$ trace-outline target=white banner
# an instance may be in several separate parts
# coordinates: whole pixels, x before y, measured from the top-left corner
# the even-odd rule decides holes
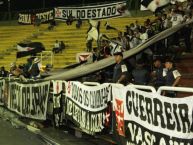
[[[97,132],[101,132],[104,129],[105,123],[109,118],[107,117],[109,116],[107,108],[108,108],[108,101],[110,101],[110,97],[111,85],[109,84],[103,84],[99,86],[88,86],[84,85],[79,82],[68,82],[66,89],[65,110],[65,114],[68,119],[69,119],[76,125],[85,132],[89,134],[93,134]]]
[[[103,19],[115,17],[118,17],[129,14],[128,10],[124,9],[122,10],[120,9],[126,5],[126,2],[122,1],[124,2],[119,2],[106,4],[98,5],[89,6],[75,7],[59,7],[55,8],[55,19],[63,20],[67,20],[70,15],[71,15],[76,19],[80,18],[81,19]]]
[[[94,112],[97,111],[95,112],[102,110],[107,107],[107,102],[110,101],[110,95],[109,93],[111,85],[109,84],[102,84],[98,86],[87,86],[79,82],[77,82],[69,81],[66,88],[66,96],[72,100],[74,102],[80,106],[80,107],[85,109],[86,110]]]
[[[138,144],[140,145],[145,144],[149,144],[151,141],[151,145],[160,145],[179,144],[190,145],[193,141],[193,96],[188,97],[184,98],[171,98],[159,95],[158,93],[148,92],[143,91],[136,89],[131,85],[126,86],[118,90],[116,86],[112,85],[113,95],[114,100],[118,100],[116,102],[114,101],[115,106],[117,106],[115,110],[115,114],[120,116],[116,117],[116,121],[119,126],[122,130],[117,130],[117,133],[122,136],[126,137],[127,141],[126,145],[127,144]],[[124,112],[124,121],[120,121],[123,117],[120,115]],[[122,104],[124,104],[124,108],[122,108]]]
[[[47,105],[49,92],[50,82],[48,81],[44,82],[38,82],[27,84],[23,84],[16,82],[10,82],[9,85],[9,92],[8,105],[8,109],[9,109],[17,113],[22,116],[34,119],[42,120],[46,120]]]

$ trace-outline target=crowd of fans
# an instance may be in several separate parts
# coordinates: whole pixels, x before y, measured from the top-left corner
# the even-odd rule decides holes
[[[145,50],[130,58],[125,60],[123,65],[118,64],[123,61],[122,60],[116,64],[115,68],[109,68],[103,71],[97,79],[101,82],[109,82],[120,83],[125,84],[132,83],[140,85],[152,85],[156,88],[164,85],[167,86],[177,86],[179,82],[181,75],[175,67],[175,62],[180,61],[180,56],[186,53],[192,52],[191,39],[192,41],[192,24],[187,25],[177,32],[167,38],[164,39],[149,47]],[[121,32],[107,22],[106,24],[106,30],[118,31],[118,37],[111,39],[102,39],[100,46],[97,53],[96,48],[93,48],[93,61],[95,61],[115,55],[115,62],[117,58],[116,51],[123,52],[134,48],[144,42],[149,38],[169,28],[188,21],[193,20],[192,14],[193,14],[193,0],[189,0],[185,3],[178,3],[177,1],[175,5],[171,5],[169,9],[164,9],[158,13],[155,20],[147,19],[142,26],[137,21],[125,27],[125,32]],[[122,56],[122,53],[117,56]],[[117,43],[119,47],[115,46]],[[114,76],[113,73],[113,69],[114,69]],[[86,50],[91,50],[90,48]],[[123,73],[126,71],[128,73]]]
[[[123,78],[116,80],[115,77],[120,78],[115,75],[115,67],[114,70],[114,77],[113,74],[113,69],[111,66],[100,74],[100,81],[105,82],[109,82],[120,83],[123,79],[125,84],[132,83],[136,84],[143,85],[153,84],[157,89],[159,86],[166,85],[175,86],[179,83],[180,74],[174,67],[174,61],[179,61],[180,57],[183,53],[188,53],[192,51],[191,47],[192,31],[192,26],[187,24],[184,28],[165,39],[160,41],[141,52],[130,58],[125,60],[124,68],[122,65],[118,66],[120,72],[127,70],[128,72],[127,77],[127,81]],[[125,27],[125,32],[121,32],[116,28],[112,26],[107,22],[105,25],[107,31],[117,31],[118,37],[109,39],[105,34],[98,42],[98,48],[92,48],[92,42],[87,44],[87,50],[92,51],[93,55],[93,62],[97,61],[104,58],[107,58],[113,55],[117,56],[116,52],[123,52],[134,48],[144,42],[149,38],[169,28],[190,20],[193,20],[192,13],[193,15],[193,0],[189,0],[185,3],[178,3],[177,1],[175,5],[171,5],[169,9],[164,9],[158,13],[154,20],[149,19],[145,20],[143,25],[140,25],[138,21],[136,21]],[[11,68],[8,73],[3,66],[0,71],[1,78],[10,75],[22,78],[24,80],[27,78],[31,78],[35,79],[40,78],[40,72],[43,71],[39,59],[31,57],[28,60],[26,64],[22,66],[18,66],[14,63],[11,64]],[[65,48],[65,44],[61,41],[56,40],[55,45],[54,43],[53,53],[57,53],[61,52]],[[167,62],[171,64],[173,71],[174,69],[173,78],[174,76],[173,84],[166,81],[171,80],[171,79],[166,79],[168,71],[168,67]],[[71,25],[74,20],[73,16],[69,16],[68,20],[66,22],[67,25]],[[80,28],[82,24],[82,20],[78,18],[77,22],[76,27]],[[52,30],[56,24],[54,20],[49,26],[49,30]],[[165,60],[167,56],[173,59],[169,59]],[[117,55],[122,57],[122,53]],[[163,64],[163,63],[165,61],[165,68]],[[163,73],[167,74],[163,77]],[[174,81],[178,78],[176,82]]]
[[[186,3],[177,3],[177,1],[175,5],[172,5],[170,9],[158,13],[156,19],[154,20],[147,19],[142,26],[141,26],[137,20],[135,23],[131,23],[130,25],[125,27],[125,32],[123,32],[119,31],[114,27],[110,26],[107,21],[106,28],[108,30],[113,30],[118,31],[118,35],[118,37],[116,38],[112,38],[111,41],[107,40],[101,40],[99,57],[104,56],[109,53],[109,48],[112,56],[113,54],[113,50],[112,52],[113,47],[112,42],[119,42],[119,43],[122,47],[121,46],[122,51],[128,50],[134,48],[151,37],[169,28],[187,21],[192,20],[193,20],[192,15],[192,1],[190,0]],[[192,26],[188,25],[168,38],[161,41],[157,43],[149,49],[145,50],[144,54],[145,53],[148,55],[156,54],[163,55],[168,54],[166,53],[174,54],[173,58],[177,58],[183,52],[191,52],[191,41],[190,41],[192,30]],[[92,50],[90,48],[86,50]],[[142,56],[138,56],[138,58],[140,57]]]

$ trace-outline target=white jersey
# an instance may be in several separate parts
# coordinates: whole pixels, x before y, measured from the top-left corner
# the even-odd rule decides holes
[[[142,33],[141,35],[140,33],[140,39],[143,41],[141,42],[145,42],[148,38],[148,34],[146,33]]]
[[[184,19],[183,18],[181,14],[174,14],[171,18],[172,26],[174,26],[182,23]]]

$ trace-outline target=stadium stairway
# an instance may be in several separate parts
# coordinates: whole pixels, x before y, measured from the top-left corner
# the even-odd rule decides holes
[[[180,62],[176,64],[177,69],[179,69],[179,70],[182,75],[182,77],[180,81],[180,86],[185,87],[193,87],[193,53],[190,53],[183,55]]]
[[[12,62],[15,62],[16,60],[16,54],[17,50],[16,49],[16,45],[17,43],[27,41],[32,38],[37,36],[37,35],[41,34],[41,29],[46,29],[44,28],[48,26],[42,25],[41,28],[35,28],[31,25],[14,25],[6,24],[0,26],[0,39],[0,66],[4,66],[7,70],[9,70],[11,61]],[[21,58],[21,63],[26,62],[25,58],[24,57],[22,60]]]

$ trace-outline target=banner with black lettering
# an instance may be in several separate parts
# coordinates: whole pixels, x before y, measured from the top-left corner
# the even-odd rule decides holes
[[[4,105],[5,99],[5,94],[4,96],[5,90],[5,80],[4,79],[0,79],[0,105]]]
[[[106,4],[98,5],[89,6],[73,7],[59,7],[55,8],[55,19],[62,20],[67,20],[70,15],[71,15],[76,19],[80,18],[81,19],[103,19],[115,17],[119,17],[124,15],[128,15],[130,14],[126,7],[126,2],[124,1],[120,2],[118,2]]]
[[[88,86],[84,85],[79,82],[68,82],[66,89],[65,110],[65,115],[67,119],[71,120],[74,124],[74,125],[78,127],[83,131],[89,134],[99,133],[105,130],[105,126],[109,123],[110,118],[110,114],[108,106],[108,102],[110,101],[109,92],[111,89],[111,85],[109,84],[104,84],[97,86]]]
[[[54,9],[49,10],[51,9],[47,10],[36,10],[27,12],[19,13],[18,19],[18,23],[21,24],[35,24],[33,23],[37,20],[35,19],[39,19],[41,23],[48,23],[52,20],[54,20]]]
[[[10,82],[9,85],[9,92],[8,105],[8,109],[9,109],[17,113],[22,116],[29,118],[41,120],[46,120],[47,105],[49,92],[50,83],[49,81],[45,81],[45,82],[23,83],[15,82]]]
[[[123,87],[120,89],[115,88],[112,85],[112,90],[117,93],[112,96],[117,100],[113,107],[119,108],[115,112],[116,116],[118,114],[116,122],[118,125],[117,129],[114,130],[114,132],[120,145],[192,145],[193,141],[193,96],[188,97],[184,98],[170,98],[160,95],[156,93],[142,91],[136,89],[131,86]]]

